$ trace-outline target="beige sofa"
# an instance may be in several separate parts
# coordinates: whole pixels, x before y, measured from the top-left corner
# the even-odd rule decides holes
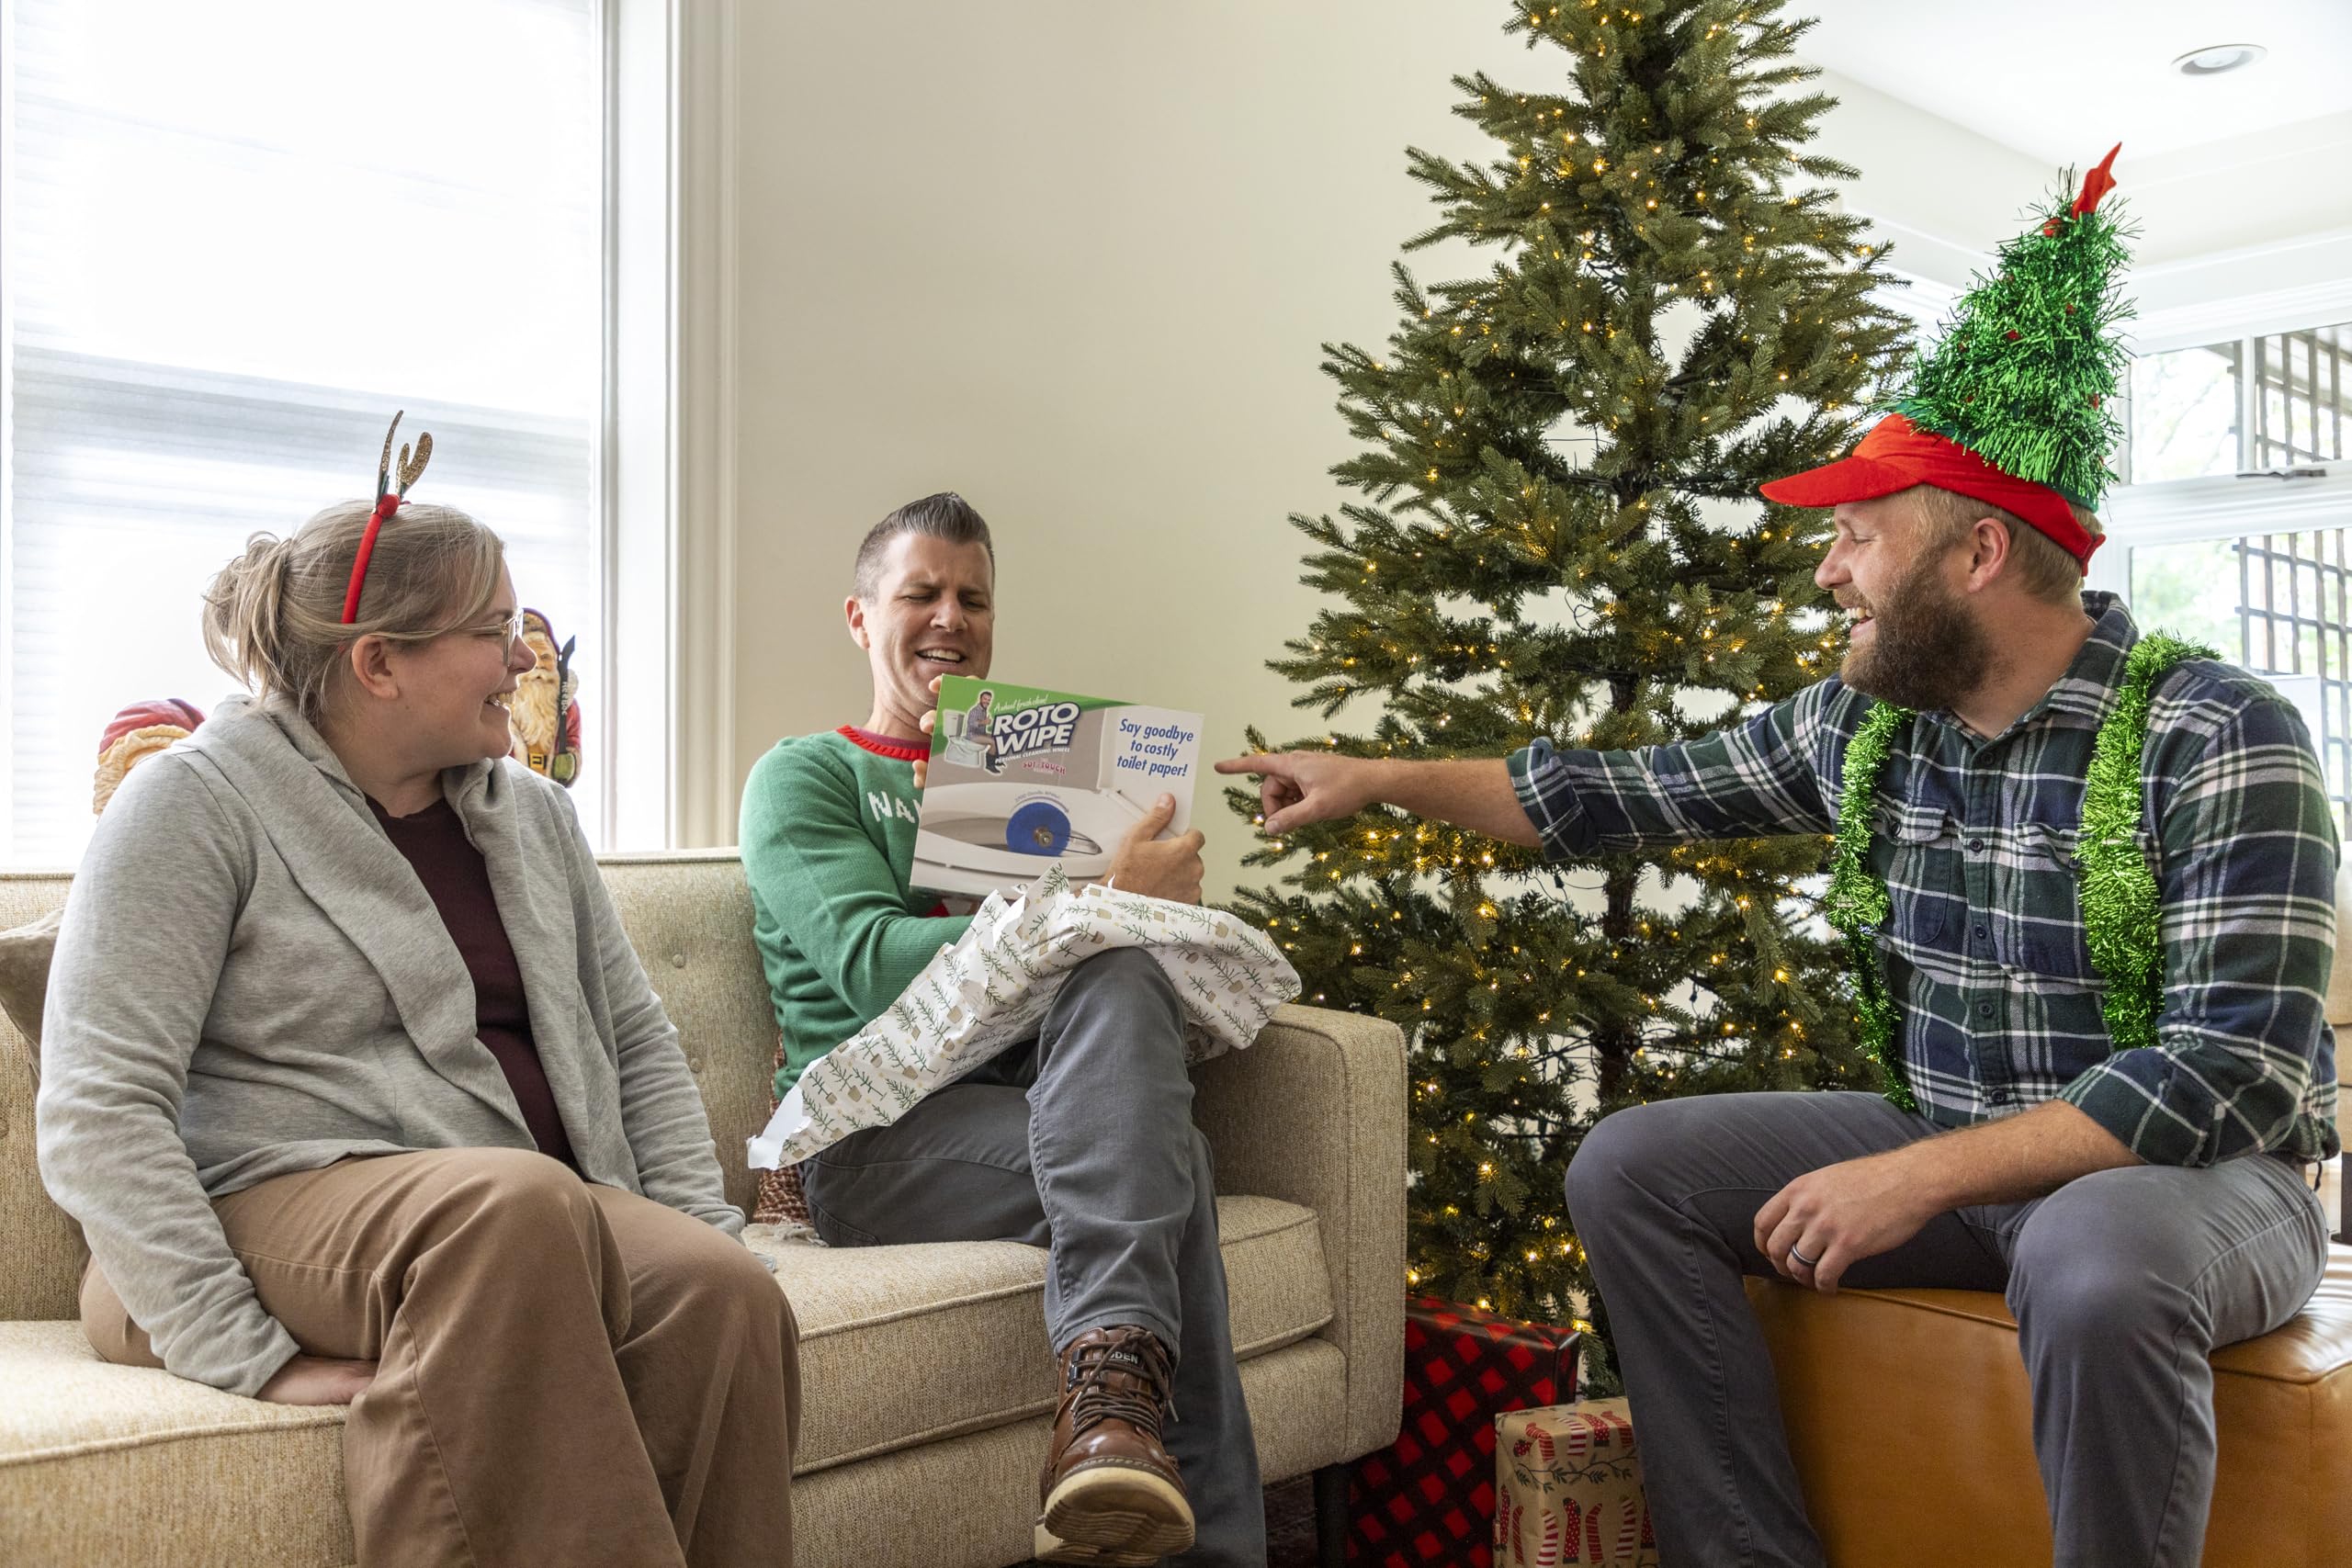
[[[105,1365],[87,1348],[74,1318],[84,1253],[76,1229],[39,1185],[27,1043],[0,1021],[0,1562],[14,1568],[141,1563],[230,1568],[348,1564],[353,1556],[340,1469],[340,1410],[267,1405],[152,1371]],[[997,1568],[1026,1559],[1054,1385],[1040,1306],[1043,1253],[1012,1242],[835,1250],[753,1231],[752,1245],[774,1256],[800,1324],[805,1410],[794,1472],[797,1561],[807,1568]],[[1406,1102],[1401,1038],[1391,1025],[1319,1010],[1288,1008],[1253,1047],[1200,1068],[1196,1116],[1216,1149],[1234,1335],[1267,1481],[1320,1471],[1392,1442],[1401,1405]],[[707,1101],[731,1196],[750,1203],[743,1141],[765,1120],[773,1029],[739,861],[719,853],[606,858],[603,867],[636,946],[679,1028]],[[62,901],[64,874],[0,874],[0,930],[22,924]]]

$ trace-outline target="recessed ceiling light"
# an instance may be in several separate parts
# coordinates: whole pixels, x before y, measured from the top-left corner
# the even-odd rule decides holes
[[[2259,62],[2267,52],[2266,47],[2256,44],[2238,43],[2205,47],[2182,55],[2173,61],[2173,67],[2182,74],[2193,78],[2212,76],[2238,70]]]

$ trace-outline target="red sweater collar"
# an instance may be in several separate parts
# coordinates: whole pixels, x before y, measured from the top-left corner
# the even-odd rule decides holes
[[[922,739],[907,739],[880,735],[852,725],[842,725],[837,731],[863,750],[888,759],[910,762],[926,758],[929,753],[928,743]]]

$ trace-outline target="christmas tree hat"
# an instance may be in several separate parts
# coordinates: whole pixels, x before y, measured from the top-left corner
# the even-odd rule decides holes
[[[2120,145],[2086,176],[2071,202],[2062,191],[2039,224],[2001,247],[1993,276],[1979,276],[1957,305],[1936,347],[1914,367],[1911,388],[1845,459],[1761,486],[1766,498],[1796,506],[1830,506],[1930,484],[2000,507],[2059,544],[2086,567],[2100,539],[2077,523],[2072,507],[2095,508],[2108,483],[2107,454],[2122,433],[2109,405],[2128,359],[2113,330],[2132,313],[2118,279],[2129,254],[2115,211],[2099,209]]]

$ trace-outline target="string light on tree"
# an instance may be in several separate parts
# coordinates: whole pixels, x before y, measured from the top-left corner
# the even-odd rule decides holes
[[[1631,748],[1687,739],[1812,684],[1841,650],[1812,581],[1826,520],[1751,500],[1757,482],[1840,456],[1905,345],[1901,321],[1869,302],[1888,258],[1826,194],[1792,182],[1850,172],[1799,151],[1831,101],[1789,89],[1799,32],[1776,0],[1687,0],[1642,10],[1519,3],[1505,28],[1535,39],[1533,83],[1460,75],[1458,112],[1496,144],[1482,164],[1408,152],[1440,220],[1406,248],[1461,241],[1481,248],[1481,275],[1430,284],[1394,265],[1398,325],[1379,352],[1342,344],[1327,351],[1356,453],[1333,470],[1352,495],[1337,514],[1293,518],[1310,544],[1305,579],[1329,600],[1273,667],[1302,687],[1296,704],[1331,721],[1297,744],[1367,757],[1499,757],[1543,735],[1565,744]],[[1561,1193],[1561,1174],[1599,1112],[1665,1096],[1728,1089],[1868,1083],[1834,942],[1815,917],[1826,840],[1739,841],[1645,853],[1633,844],[1551,868],[1523,850],[1378,808],[1271,840],[1250,857],[1283,880],[1240,897],[1329,1003],[1389,1017],[1406,1029],[1413,1057],[1409,1285],[1527,1316],[1589,1317],[1589,1279]],[[1234,792],[1236,811],[1253,819],[1255,794]]]

